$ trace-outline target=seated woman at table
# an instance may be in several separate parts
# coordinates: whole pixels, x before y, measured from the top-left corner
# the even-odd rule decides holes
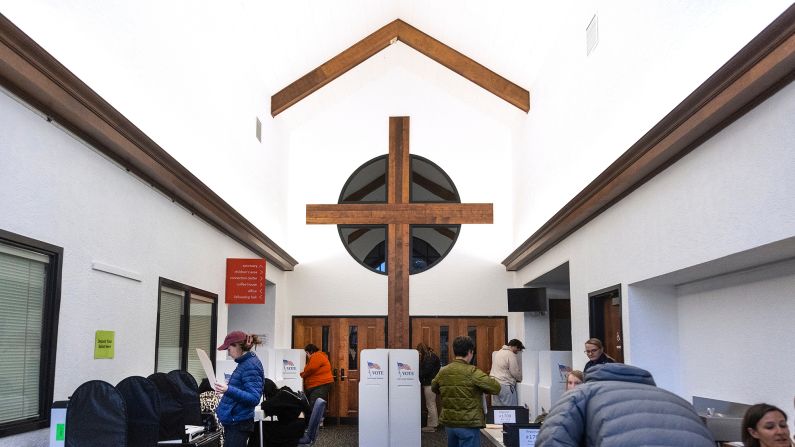
[[[780,409],[772,405],[761,403],[751,406],[745,413],[742,424],[742,439],[744,447],[791,447],[789,431],[786,414]]]

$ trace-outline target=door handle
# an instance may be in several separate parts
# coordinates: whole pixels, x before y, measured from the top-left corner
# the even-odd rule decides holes
[[[332,374],[334,382],[337,382],[338,377],[337,374],[337,370],[335,367],[332,371]]]
[[[345,374],[345,370],[343,369],[341,369],[340,372],[340,381],[344,381],[347,377]]]

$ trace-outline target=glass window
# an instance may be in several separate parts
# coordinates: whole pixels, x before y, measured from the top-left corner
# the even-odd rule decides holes
[[[473,357],[470,364],[477,365],[477,326],[468,326],[467,334],[472,340],[474,346],[473,353]]]
[[[0,351],[2,358],[0,365],[0,434],[13,434],[47,427],[52,402],[55,361],[56,335],[54,330],[57,326],[60,282],[60,264],[63,252],[61,248],[0,230]]]
[[[197,294],[192,294],[190,301],[190,324],[188,328],[189,333],[188,340],[188,362],[187,371],[199,381],[207,376],[206,375],[196,352],[197,348],[201,349],[210,354],[214,352],[213,341],[213,313],[215,301],[211,298],[201,296]]]
[[[217,323],[217,295],[161,278],[158,308],[158,321],[155,371],[167,373],[173,370],[186,370],[199,382],[207,377],[196,353],[197,348],[203,349],[213,359],[214,345]]]
[[[449,355],[449,326],[440,326],[440,360],[442,367],[448,363]]]
[[[386,174],[388,161],[387,156],[380,156],[362,165],[348,180],[343,188],[342,192],[339,199],[339,203],[359,203],[363,202],[378,203],[385,203],[387,199]]]
[[[185,296],[185,292],[183,291],[161,286],[159,309],[158,334],[156,371],[166,373],[176,369],[180,369],[182,354],[181,332],[182,324],[182,319]]]
[[[461,225],[410,225],[411,260],[409,272],[415,274],[429,269],[442,260],[452,248],[460,231]],[[373,226],[337,225],[341,240],[351,256],[368,269],[381,274],[387,274],[387,229],[385,225]],[[411,202],[422,203],[447,202],[460,204],[460,197],[451,179],[438,166],[426,159],[411,154],[411,185],[410,192]],[[386,184],[388,164],[388,155],[383,155],[367,162],[355,171],[347,181],[340,195],[339,203],[387,203]]]
[[[358,370],[357,356],[358,357],[358,326],[349,326],[349,353],[348,370]]]
[[[330,351],[329,348],[329,340],[330,326],[322,326],[322,332],[321,351],[327,354],[328,355]]]

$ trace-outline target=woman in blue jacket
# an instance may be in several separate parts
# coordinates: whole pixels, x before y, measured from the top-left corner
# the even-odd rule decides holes
[[[262,364],[256,354],[250,351],[252,347],[262,344],[262,340],[255,334],[247,334],[241,331],[233,331],[227,335],[222,345],[216,349],[220,350],[228,350],[228,355],[238,364],[227,384],[220,380],[215,383],[215,390],[223,395],[216,411],[218,418],[224,429],[224,446],[229,447],[245,447],[254,427],[254,409],[259,404],[263,391],[264,373]]]

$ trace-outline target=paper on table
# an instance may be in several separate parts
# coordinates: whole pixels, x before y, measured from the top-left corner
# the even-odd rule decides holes
[[[196,348],[196,351],[199,358],[201,364],[210,383],[211,387],[215,388],[216,379],[211,361],[209,357],[205,351],[199,348]]]

